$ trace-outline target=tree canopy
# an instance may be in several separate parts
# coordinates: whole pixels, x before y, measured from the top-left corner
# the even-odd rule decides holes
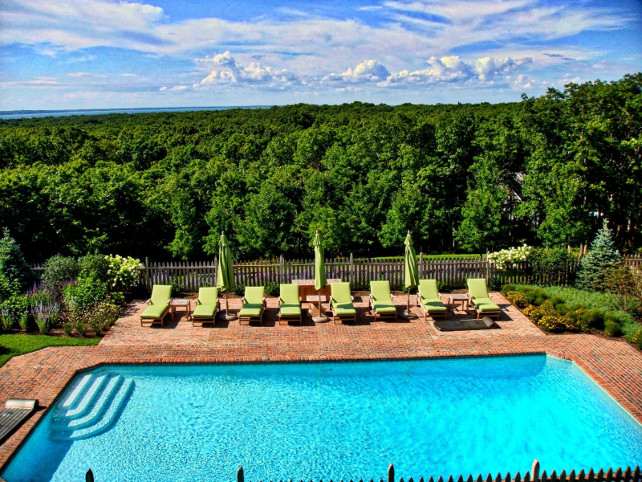
[[[310,255],[314,230],[321,231],[328,254],[376,255],[401,252],[406,231],[411,229],[417,251],[430,252],[494,250],[526,243],[553,247],[587,243],[607,219],[617,248],[627,251],[640,246],[642,206],[642,72],[614,81],[567,85],[563,92],[551,88],[545,96],[504,104],[410,105],[391,106],[356,103],[333,106],[295,105],[258,109],[57,117],[0,121],[0,225],[9,229],[29,262],[41,261],[55,254],[117,253],[138,257],[200,259],[215,254],[220,233],[223,229],[239,258]]]

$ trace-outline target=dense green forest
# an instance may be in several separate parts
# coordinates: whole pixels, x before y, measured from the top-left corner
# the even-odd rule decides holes
[[[238,258],[309,255],[314,229],[322,231],[328,256],[353,252],[357,255],[401,254],[406,230],[412,230],[417,252],[477,252],[522,244],[559,246],[587,244],[607,218],[619,248],[631,252],[641,245],[642,187],[642,72],[614,82],[571,83],[562,91],[550,89],[546,95],[509,104],[410,105],[389,106],[358,103],[334,106],[296,105],[263,109],[61,117],[0,121],[0,222],[19,243],[28,261],[39,262],[55,254],[116,253],[138,257],[202,259],[216,252],[221,229],[225,230]]]

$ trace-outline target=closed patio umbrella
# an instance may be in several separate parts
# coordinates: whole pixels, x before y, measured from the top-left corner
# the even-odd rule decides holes
[[[319,311],[318,316],[312,318],[315,323],[328,321],[328,319],[322,312],[320,293],[320,290],[327,286],[327,280],[325,270],[324,254],[320,236],[317,229],[313,243],[315,255],[315,289],[317,290]]]
[[[404,261],[404,268],[405,272],[404,279],[404,286],[407,291],[407,310],[401,315],[405,318],[412,319],[418,317],[410,311],[410,289],[419,285],[419,280],[417,259],[413,245],[410,232],[409,230],[405,240]]]
[[[231,250],[226,239],[224,232],[222,230],[219,245],[219,253],[217,269],[217,287],[224,291],[230,291],[234,289],[234,275],[232,255]],[[237,319],[237,315],[229,313],[229,308],[227,294],[225,296],[225,315],[223,315],[226,321],[231,321]]]

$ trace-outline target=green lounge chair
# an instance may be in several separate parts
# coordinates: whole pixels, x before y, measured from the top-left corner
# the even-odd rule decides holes
[[[144,323],[148,323],[151,325],[160,323],[163,326],[165,316],[169,313],[169,304],[171,297],[172,285],[153,285],[151,297],[148,301],[148,305],[140,316],[140,322],[142,327]]]
[[[348,321],[352,321],[356,322],[357,314],[353,304],[354,299],[351,294],[350,286],[350,282],[336,282],[330,284],[331,292],[330,305],[334,320],[336,325],[337,319],[342,322]]]
[[[435,279],[424,279],[419,280],[418,301],[424,313],[424,320],[427,320],[427,315],[434,319],[440,317],[446,319],[447,317],[447,307],[442,302],[437,289],[437,283]]]
[[[258,287],[246,287],[243,299],[242,298],[243,303],[242,308],[238,314],[239,318],[239,324],[245,322],[249,323],[253,321],[259,321],[261,325],[263,321],[263,314],[265,307],[264,286]]]
[[[201,327],[205,323],[210,323],[214,324],[217,311],[218,311],[218,288],[214,287],[199,287],[199,293],[195,308],[192,314],[192,323],[194,327],[196,323],[201,323]]]
[[[389,281],[383,280],[385,281],[370,281],[370,289],[371,293],[369,298],[371,310],[375,318],[397,320],[397,311],[391,296]]]
[[[278,317],[280,325],[282,321],[298,321],[301,325],[302,321],[301,299],[298,284],[280,284],[279,312]]]
[[[496,317],[499,319],[501,314],[500,307],[491,300],[488,292],[486,279],[482,278],[475,279],[467,279],[469,299],[477,313],[477,320],[482,316]]]

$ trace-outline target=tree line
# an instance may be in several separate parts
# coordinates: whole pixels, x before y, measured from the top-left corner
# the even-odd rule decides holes
[[[612,82],[599,81],[567,85],[563,91],[551,89],[541,97],[523,97],[521,102],[500,104],[406,105],[391,106],[360,103],[316,106],[303,104],[259,109],[57,117],[0,121],[0,222],[19,243],[28,262],[40,262],[55,254],[80,256],[87,253],[116,253],[138,257],[202,259],[217,252],[220,233],[224,229],[238,259],[309,255],[315,229],[322,233],[327,254],[385,255],[402,253],[404,234],[411,229],[417,252],[485,252],[525,243],[550,247],[586,244],[607,219],[619,249],[630,252],[641,246],[642,182],[642,72]]]

